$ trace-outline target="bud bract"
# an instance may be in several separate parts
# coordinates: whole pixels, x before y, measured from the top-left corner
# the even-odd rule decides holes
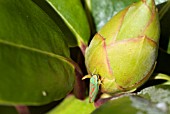
[[[101,92],[105,93],[109,93],[124,92],[131,91],[142,85],[146,81],[148,80],[154,69],[156,61],[158,49],[159,37],[160,32],[159,25],[158,13],[153,0],[142,0],[139,2],[135,3],[128,7],[123,10],[117,14],[107,23],[101,29],[93,38],[89,46],[86,50],[85,55],[85,63],[89,74],[99,74],[101,82],[100,86]]]

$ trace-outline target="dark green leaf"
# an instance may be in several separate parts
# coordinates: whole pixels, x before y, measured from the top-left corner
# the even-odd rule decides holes
[[[170,14],[170,1],[166,2],[165,4],[161,5],[159,9],[160,9],[159,15],[160,15],[161,33],[160,38],[161,36],[160,41],[160,48],[164,50],[169,54],[170,54],[170,22],[169,24],[170,17],[169,12]]]
[[[95,23],[97,30],[97,31],[107,22],[111,19],[111,17],[118,13],[119,11],[123,9],[127,6],[134,2],[138,1],[140,0],[127,0],[129,1],[125,0],[108,0],[107,2],[102,0],[92,0],[92,13]]]
[[[127,96],[114,100],[107,102],[99,108],[95,110],[92,114],[109,114],[113,113],[118,114],[135,114],[137,112],[137,108],[136,110],[131,104],[131,101],[129,97]]]
[[[97,31],[100,30],[101,27],[107,22],[111,19],[111,17],[118,13],[118,12],[131,4],[135,2],[139,1],[141,0],[107,0],[107,2],[103,0],[91,0],[91,11],[93,16]],[[160,4],[168,0],[155,0],[156,2],[156,4]]]
[[[168,46],[167,53],[170,54],[170,36],[169,38]]]
[[[0,114],[18,114],[18,113],[15,108],[16,107],[8,106],[0,106]]]
[[[124,95],[118,98],[112,100],[106,103],[99,108],[95,110],[92,114],[107,114],[111,113],[122,114],[143,114],[169,114],[170,110],[170,86],[166,85],[161,85],[157,86],[149,87],[145,89],[138,93],[138,95]]]
[[[0,72],[1,70],[0,79],[0,104],[23,104],[36,105],[43,104],[56,100],[60,99],[64,97],[73,89],[74,77],[75,74],[73,65],[68,61],[72,61],[69,58],[69,51],[68,47],[63,40],[64,36],[56,24],[35,4],[29,0],[0,0],[0,65]]]
[[[71,38],[67,38],[66,42],[67,41],[71,47],[72,46],[77,46],[77,44],[80,48],[83,44],[86,45],[87,45],[88,42],[90,37],[90,30],[89,25],[87,20],[86,15],[81,4],[80,0],[48,0],[47,1],[61,17],[74,34],[77,42],[73,42]],[[72,42],[74,44],[71,44],[68,42]]]
[[[161,85],[149,87],[144,89],[140,92],[139,91],[139,95],[147,99],[151,102],[155,103],[155,105],[158,109],[166,114],[169,114],[170,112],[170,85],[168,84],[164,85]]]

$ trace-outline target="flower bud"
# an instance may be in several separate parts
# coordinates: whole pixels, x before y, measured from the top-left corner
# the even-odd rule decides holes
[[[85,55],[85,62],[87,69],[90,74],[96,74],[100,76],[101,83],[100,88],[101,92],[106,93],[111,93],[132,91],[143,84],[144,82],[148,80],[154,69],[156,61],[158,49],[159,37],[160,32],[159,25],[158,13],[153,0],[142,0],[139,2],[135,3],[121,11],[113,17],[111,19],[106,25],[102,27],[100,31],[94,36],[89,46],[86,50]]]

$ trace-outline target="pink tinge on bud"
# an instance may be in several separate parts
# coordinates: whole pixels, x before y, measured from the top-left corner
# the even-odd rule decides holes
[[[120,92],[133,91],[147,81],[155,68],[158,49],[159,37],[160,32],[159,23],[158,13],[153,0],[142,0],[142,1],[135,3],[121,11],[112,18],[106,25],[102,27],[100,31],[95,35],[85,53],[85,63],[89,73],[99,74],[101,81],[102,79],[101,90],[104,93],[111,93]]]

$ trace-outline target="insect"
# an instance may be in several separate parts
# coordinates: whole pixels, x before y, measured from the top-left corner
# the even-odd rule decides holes
[[[94,102],[99,91],[99,86],[101,83],[101,81],[98,74],[93,74],[91,75],[87,75],[82,78],[82,80],[87,79],[85,78],[90,78],[90,84],[89,97],[89,101],[90,103]]]

